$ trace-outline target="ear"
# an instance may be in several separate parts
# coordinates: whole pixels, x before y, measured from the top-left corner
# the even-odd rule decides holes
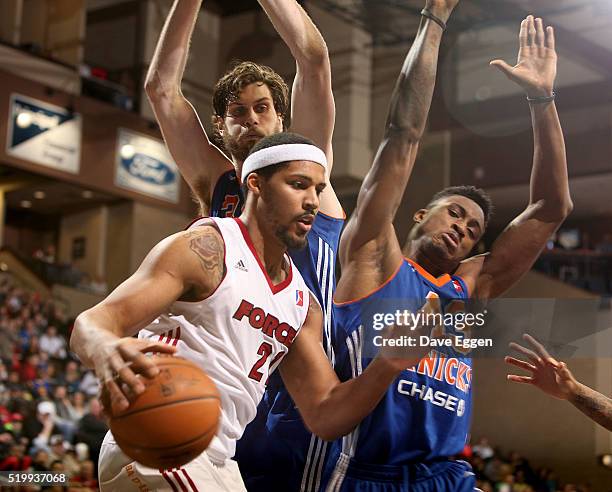
[[[224,123],[224,119],[220,116],[217,115],[213,116],[213,124],[215,127],[220,136],[224,135],[225,126]]]
[[[262,178],[257,173],[253,172],[247,176],[246,184],[249,191],[251,193],[258,197],[261,196],[262,190]]]
[[[424,218],[428,211],[428,209],[420,209],[414,214],[413,219],[415,223],[419,223],[423,221]]]

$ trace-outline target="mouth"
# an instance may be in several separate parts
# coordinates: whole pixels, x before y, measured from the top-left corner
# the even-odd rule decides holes
[[[311,214],[307,214],[299,217],[297,220],[298,229],[304,232],[309,232],[312,227],[313,221],[314,223],[314,218],[315,216]]]
[[[458,236],[454,233],[453,233],[446,232],[442,234],[442,238],[444,242],[447,246],[449,250],[456,250],[459,246],[459,240]]]

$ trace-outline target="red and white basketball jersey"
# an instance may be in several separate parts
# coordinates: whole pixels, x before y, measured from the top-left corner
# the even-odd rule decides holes
[[[139,334],[139,338],[151,338],[175,345],[180,356],[195,362],[215,381],[221,395],[222,414],[219,431],[206,452],[212,460],[221,463],[235,454],[235,441],[240,438],[247,424],[255,417],[257,405],[262,397],[268,377],[278,366],[297,335],[307,316],[310,298],[308,288],[289,256],[285,254],[285,266],[288,270],[286,280],[274,286],[257,255],[246,228],[239,218],[207,218],[195,222],[190,229],[214,220],[225,242],[225,276],[215,292],[206,299],[198,302],[174,302],[168,313],[161,316]]]

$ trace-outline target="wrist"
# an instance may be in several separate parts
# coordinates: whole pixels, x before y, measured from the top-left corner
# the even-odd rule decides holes
[[[566,399],[571,403],[575,403],[575,402],[583,393],[583,391],[584,385],[576,381],[571,383],[569,388],[568,390],[567,397]]]
[[[425,9],[435,16],[439,19],[446,24],[448,21],[453,10],[451,9],[433,4],[428,3],[425,5]]]
[[[554,91],[552,87],[534,87],[526,90],[526,94],[527,98],[537,98],[550,97],[554,95]]]

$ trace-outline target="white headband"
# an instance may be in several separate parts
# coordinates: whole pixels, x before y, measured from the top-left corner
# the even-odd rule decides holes
[[[259,169],[272,165],[290,161],[296,161],[300,160],[311,161],[322,166],[327,170],[327,161],[324,152],[319,148],[310,144],[299,144],[283,144],[265,148],[257,151],[248,156],[243,164],[241,177],[241,181],[244,182],[249,174]]]

